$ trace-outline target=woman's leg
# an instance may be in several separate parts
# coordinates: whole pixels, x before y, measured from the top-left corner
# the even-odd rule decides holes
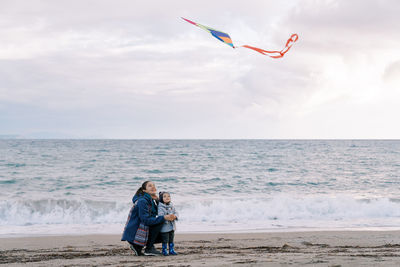
[[[134,253],[137,255],[135,256],[139,256],[143,255],[142,251],[143,247],[136,244],[132,243],[128,241],[128,242],[130,245],[131,250],[135,252]]]
[[[158,254],[161,255],[161,253],[154,248],[154,244],[156,243],[160,243],[162,242],[161,238],[160,231],[163,225],[163,223],[162,223],[152,226],[149,227],[149,233],[148,240],[146,244],[145,255],[154,255]]]

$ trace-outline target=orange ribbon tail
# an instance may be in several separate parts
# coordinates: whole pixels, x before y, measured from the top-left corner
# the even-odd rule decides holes
[[[290,38],[288,39],[284,48],[280,51],[269,51],[255,47],[253,47],[248,45],[244,45],[241,47],[243,47],[254,50],[264,55],[270,56],[272,58],[282,58],[289,50],[292,47],[293,43],[297,41],[299,37],[298,36],[297,34],[292,34]]]

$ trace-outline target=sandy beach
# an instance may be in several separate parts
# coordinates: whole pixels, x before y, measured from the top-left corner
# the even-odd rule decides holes
[[[158,257],[137,257],[133,256],[126,243],[120,241],[120,235],[47,236],[43,237],[5,238],[0,239],[0,265],[15,266],[155,266],[270,266],[302,265],[309,266],[400,266],[400,231],[325,231],[313,232],[305,232],[226,234],[176,234],[176,251],[180,252],[178,256]]]

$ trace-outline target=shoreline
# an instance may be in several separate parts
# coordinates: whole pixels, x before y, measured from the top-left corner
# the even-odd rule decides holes
[[[385,231],[381,230],[359,231],[310,231],[288,232],[248,233],[176,233],[175,246],[179,256],[159,257],[133,257],[126,242],[120,242],[121,235],[108,234],[82,235],[66,235],[31,237],[0,238],[0,265],[17,266],[24,264],[31,266],[87,266],[98,265],[121,266],[169,266],[173,265],[190,266],[230,266],[234,265],[249,266],[303,265],[322,266],[397,266],[400,259],[400,231]],[[156,248],[160,249],[160,244],[156,244]]]
[[[400,227],[374,227],[354,228],[350,228],[345,227],[341,228],[297,228],[275,229],[250,229],[241,231],[235,230],[217,231],[176,231],[174,235],[179,235],[183,236],[190,235],[226,235],[257,234],[277,234],[292,233],[315,232],[400,232]],[[115,236],[122,235],[122,233],[96,232],[81,233],[71,232],[72,233],[56,234],[52,233],[46,234],[41,233],[39,234],[5,234],[0,235],[0,240],[18,238],[32,238],[53,237],[86,236]],[[121,229],[123,228],[121,225]]]
[[[182,235],[212,235],[214,234],[219,235],[230,234],[234,235],[239,234],[269,234],[290,233],[313,232],[395,232],[400,231],[400,227],[389,227],[386,226],[382,227],[343,227],[321,228],[314,228],[312,227],[275,229],[265,228],[256,229],[236,230],[230,230],[222,231],[218,230],[212,231],[182,231],[178,230],[175,234]],[[36,238],[47,237],[70,236],[96,236],[111,235],[115,236],[122,235],[122,230],[121,233],[117,232],[102,232],[94,231],[96,232],[77,233],[77,231],[68,232],[64,232],[62,235],[53,233],[44,234],[42,233],[28,234],[24,233],[6,234],[0,234],[0,241],[5,239],[22,238]],[[117,228],[119,229],[123,229],[123,225],[121,225]]]

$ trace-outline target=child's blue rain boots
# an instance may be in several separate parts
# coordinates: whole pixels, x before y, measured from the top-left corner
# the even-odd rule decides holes
[[[174,250],[174,243],[169,243],[169,255],[177,255],[177,254]]]
[[[162,243],[162,253],[164,256],[168,256],[169,255],[167,249],[167,243]]]

